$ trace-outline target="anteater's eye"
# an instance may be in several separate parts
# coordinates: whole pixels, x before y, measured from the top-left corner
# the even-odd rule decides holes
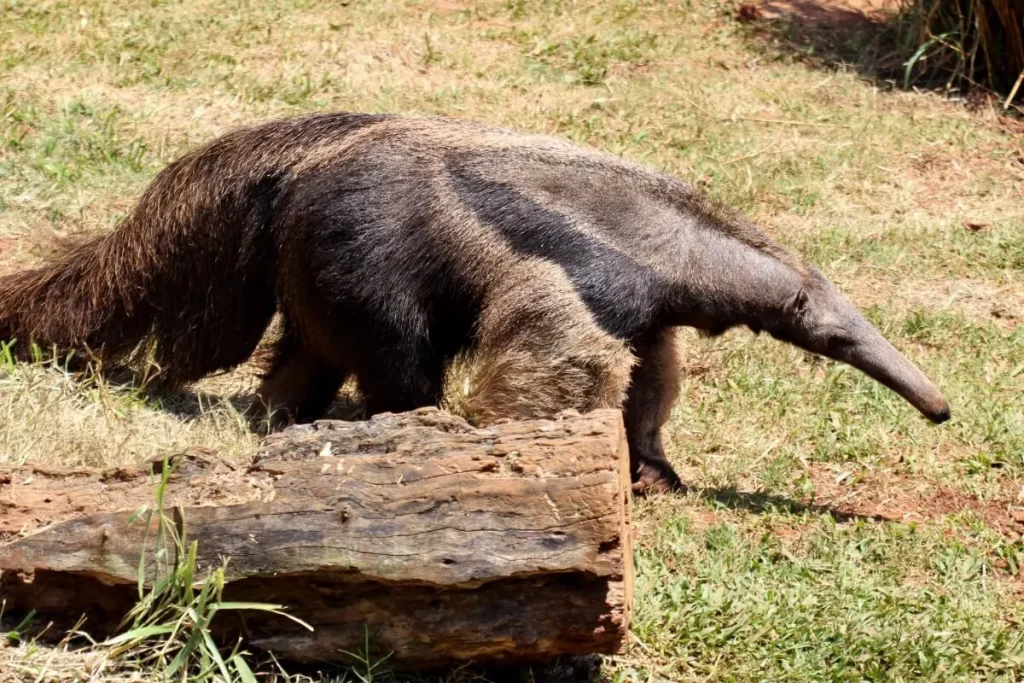
[[[854,344],[847,336],[831,335],[827,338],[826,347],[829,352],[838,352],[847,349]]]

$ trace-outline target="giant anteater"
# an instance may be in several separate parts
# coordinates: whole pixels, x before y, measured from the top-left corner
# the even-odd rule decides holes
[[[548,415],[567,408],[623,407],[636,488],[675,486],[679,481],[663,454],[659,431],[679,390],[673,330],[686,325],[713,335],[740,325],[855,366],[897,392],[934,422],[949,418],[948,402],[923,374],[888,343],[817,270],[802,264],[739,215],[711,203],[687,183],[619,158],[557,140],[444,118],[336,113],[279,121],[231,132],[166,167],[116,230],[75,246],[47,265],[0,278],[0,338],[91,351],[108,363],[132,363],[147,348],[168,384],[182,384],[242,363],[252,355],[276,311],[284,327],[258,395],[297,420],[310,420],[324,412],[346,377],[355,376],[370,413],[405,410],[439,401],[446,367],[460,351],[476,354],[479,370],[467,403],[476,420]]]

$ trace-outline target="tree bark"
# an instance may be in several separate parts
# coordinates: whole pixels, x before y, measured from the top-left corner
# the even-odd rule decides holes
[[[340,660],[342,652],[362,652],[367,633],[377,652],[398,668],[429,669],[473,661],[483,664],[527,663],[563,655],[618,652],[629,627],[633,572],[629,512],[628,458],[620,413],[605,411],[475,429],[462,420],[433,409],[382,415],[365,422],[326,421],[291,428],[268,438],[250,462],[233,464],[196,450],[176,458],[164,509],[199,547],[199,566],[213,568],[229,557],[224,599],[279,603],[315,628],[311,633],[281,617],[248,611],[241,620],[222,612],[214,623],[221,638],[245,635],[248,645],[298,660]],[[85,613],[87,632],[109,634],[137,597],[138,566],[147,533],[151,569],[154,524],[128,523],[132,512],[155,500],[151,466],[102,472],[17,469],[0,473],[0,538],[10,538],[0,548],[0,591],[9,615],[35,608],[42,617],[67,621]]]

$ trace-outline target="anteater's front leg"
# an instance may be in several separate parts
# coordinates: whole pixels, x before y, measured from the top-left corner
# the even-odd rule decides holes
[[[520,419],[550,417],[568,408],[584,412],[598,408],[622,408],[635,359],[625,343],[601,329],[563,271],[554,264],[538,260],[518,263],[495,284],[485,300],[479,323],[477,343],[478,368],[466,406],[471,419],[482,424],[504,418]]]
[[[679,371],[674,330],[668,328],[651,332],[634,345],[639,360],[633,372],[624,412],[632,475],[634,480],[634,491],[642,492],[648,489],[671,490],[681,487],[680,479],[666,458],[661,440],[661,428],[667,420],[680,388]]]

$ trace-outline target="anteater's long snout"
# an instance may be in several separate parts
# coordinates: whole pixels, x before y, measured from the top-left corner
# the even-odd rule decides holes
[[[950,419],[950,407],[945,397],[923,373],[897,350],[872,326],[863,320],[850,343],[844,346],[837,356],[899,394],[931,421],[938,424]]]

